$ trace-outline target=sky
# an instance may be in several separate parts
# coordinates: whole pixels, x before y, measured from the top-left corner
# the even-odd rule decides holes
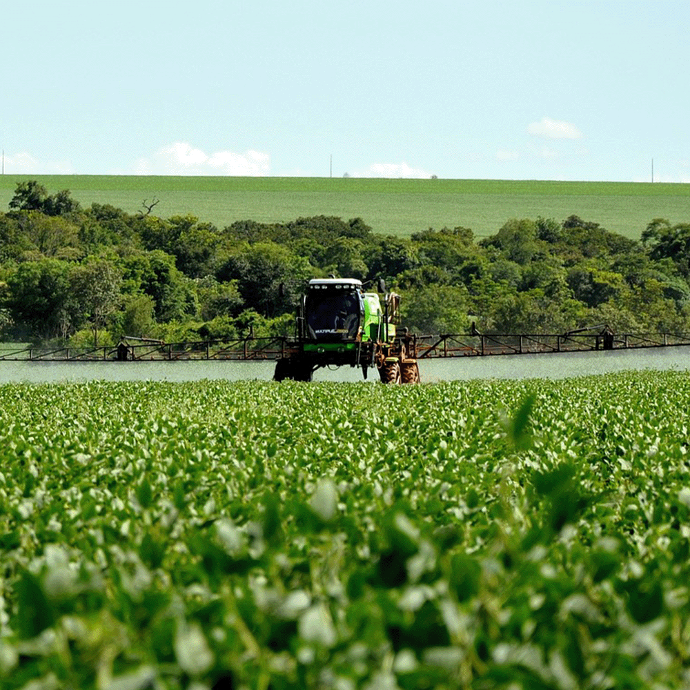
[[[4,2],[0,11],[0,140],[5,174],[144,174],[418,178],[643,181],[690,182],[690,0],[340,0],[204,0],[169,2],[154,0],[36,0],[32,3]]]

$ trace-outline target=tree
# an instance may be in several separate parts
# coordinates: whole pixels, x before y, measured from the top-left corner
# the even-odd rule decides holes
[[[124,211],[109,204],[101,204],[93,203],[90,208],[85,214],[84,228],[81,232],[85,233],[84,243],[88,245],[89,239],[94,236],[97,242],[112,244],[128,244],[137,246],[141,245],[138,229],[141,219],[137,216],[129,215]]]
[[[325,243],[331,241],[337,237],[349,237],[361,239],[367,239],[372,229],[359,217],[346,222],[337,216],[322,216],[301,217],[294,221],[287,224],[291,238],[296,239],[311,237]]]
[[[537,238],[548,243],[553,244],[557,243],[560,239],[562,234],[562,227],[560,223],[554,219],[547,219],[539,216],[536,221],[536,234]]]
[[[188,279],[175,267],[175,258],[160,250],[150,251],[128,250],[122,258],[120,264],[123,276],[122,291],[125,295],[147,294],[155,301],[154,314],[157,322],[168,322],[174,320],[183,320],[196,313],[195,293],[192,281]]]
[[[236,279],[244,303],[248,309],[253,309],[265,317],[274,317],[293,310],[295,302],[303,291],[306,283],[316,273],[307,260],[296,255],[286,247],[272,242],[267,242],[246,246],[230,256],[217,273],[217,278],[222,282]]]
[[[413,332],[421,334],[436,334],[463,333],[467,331],[469,325],[468,312],[469,301],[465,288],[445,285],[437,285],[419,289],[404,295],[401,304],[403,323]]]
[[[69,277],[70,264],[54,259],[44,259],[20,264],[17,269],[7,280],[8,297],[5,304],[15,324],[27,331],[29,335],[44,339],[59,336],[64,338],[77,326],[76,310],[71,291]]]
[[[584,266],[572,268],[568,273],[567,282],[576,298],[590,307],[596,307],[607,301],[623,296],[629,289],[622,276],[618,273],[593,267]]]
[[[560,245],[568,246],[576,249],[580,256],[589,258],[596,257],[608,257],[613,254],[619,254],[628,252],[634,249],[637,244],[635,240],[630,239],[619,234],[607,231],[597,223],[585,221],[574,215],[563,221]]]
[[[18,211],[38,211],[47,215],[54,216],[63,215],[80,210],[80,204],[72,198],[69,190],[62,190],[53,195],[48,195],[47,189],[34,180],[17,183],[14,195],[9,203],[9,208]]]
[[[221,246],[222,238],[214,224],[194,222],[181,228],[176,243],[172,248],[172,252],[176,258],[177,267],[186,275],[192,278],[200,278],[214,273],[218,259],[218,251]],[[171,219],[172,223],[176,219]]]
[[[509,288],[517,288],[523,283],[522,270],[521,266],[513,261],[508,260],[501,257],[492,262],[489,269],[489,278],[493,282]]]
[[[524,265],[537,258],[540,251],[544,251],[541,245],[541,241],[537,239],[537,224],[527,219],[512,219],[505,224],[495,236],[480,241],[480,246],[498,248],[504,257],[520,265]]]
[[[196,282],[200,317],[205,321],[210,321],[219,317],[227,317],[236,316],[243,309],[243,302],[237,286],[237,281],[219,283],[213,276],[208,276]]]
[[[362,239],[366,239],[370,237],[372,228],[364,222],[362,218],[358,217],[348,221],[348,229],[343,234],[343,236]]]
[[[79,227],[69,219],[62,217],[51,217],[39,211],[30,211],[23,214],[18,221],[20,227],[28,240],[43,254],[48,257],[55,256],[62,250],[66,248],[78,249],[80,245],[79,234]]]
[[[160,250],[169,254],[173,254],[173,249],[179,237],[182,226],[183,227],[181,223],[177,224],[172,223],[167,220],[154,216],[148,216],[139,217],[137,229],[145,248],[149,250]],[[191,224],[197,220],[192,217],[188,217]]]
[[[98,347],[98,330],[104,326],[106,318],[117,308],[120,297],[121,272],[107,259],[97,259],[73,268],[69,276],[70,285],[82,315],[90,321],[94,336],[94,347]]]
[[[563,332],[586,325],[587,309],[578,300],[566,299],[555,301],[547,297],[541,289],[537,289],[511,294],[500,294],[493,303],[489,319],[490,329],[497,333],[529,333],[534,334]]]
[[[522,268],[522,274],[519,286],[519,291],[526,291],[538,288],[542,289],[546,297],[555,301],[572,296],[566,281],[566,271],[551,257],[547,257],[545,260],[532,262]]]
[[[27,211],[43,211],[44,206],[48,195],[47,189],[34,180],[17,183],[14,195],[9,203],[9,208],[14,210]]]
[[[20,258],[24,251],[32,249],[33,246],[29,239],[21,229],[17,219],[5,214],[0,214],[0,264],[10,260],[15,260]]]
[[[363,244],[360,240],[348,237],[340,236],[326,249],[324,260],[327,265],[326,271],[335,273],[342,277],[350,277],[357,278],[361,280],[365,279],[368,269],[362,257],[363,248]]]
[[[427,287],[449,284],[450,280],[447,272],[437,266],[424,264],[414,269],[409,270],[397,276],[394,284],[398,290],[413,291]]]
[[[369,279],[383,278],[388,280],[420,265],[416,247],[409,239],[392,236],[379,237],[377,242],[366,247],[362,257],[369,268]]]
[[[654,219],[647,227],[642,236],[643,243],[648,249],[650,257],[655,260],[669,258],[673,260],[682,275],[687,279],[690,275],[690,223],[681,223],[672,226],[666,219]]]
[[[141,294],[128,297],[125,301],[119,322],[120,330],[119,336],[124,336],[145,337],[150,336],[155,326],[154,311],[155,304],[153,299],[149,295]]]
[[[60,216],[75,212],[80,210],[80,206],[78,202],[72,198],[69,190],[62,190],[51,196],[48,196],[44,205],[43,212],[51,216]]]
[[[430,265],[445,271],[450,282],[468,284],[487,270],[486,260],[474,245],[472,231],[462,227],[457,227],[452,230],[445,228],[440,231],[436,231],[432,229],[412,235],[412,240],[417,250],[420,264],[426,266]]]
[[[158,321],[165,322],[176,320],[183,320],[196,312],[195,298],[192,283],[175,267],[175,258],[158,249],[139,256],[140,265],[142,269],[140,288],[154,299],[155,305],[155,316]]]

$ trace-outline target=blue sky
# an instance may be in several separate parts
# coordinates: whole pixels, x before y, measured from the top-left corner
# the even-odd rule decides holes
[[[290,0],[205,0],[169,2],[120,0],[115,2],[37,0],[33,3],[6,3],[2,8],[0,139],[7,174],[176,174],[329,176],[350,176],[649,181],[653,158],[655,181],[690,182],[690,49],[690,2],[686,0],[529,0],[525,1],[403,0]]]

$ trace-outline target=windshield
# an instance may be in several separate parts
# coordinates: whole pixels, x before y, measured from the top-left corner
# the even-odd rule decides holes
[[[306,306],[308,331],[310,336],[315,339],[355,339],[358,333],[361,307],[359,295],[355,292],[348,293],[325,291],[316,295],[313,291],[308,296]]]

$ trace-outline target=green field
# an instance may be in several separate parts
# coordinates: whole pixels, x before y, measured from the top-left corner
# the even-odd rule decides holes
[[[686,373],[647,372],[553,381],[481,381],[398,387],[358,384],[278,384],[266,382],[108,383],[0,386],[0,686],[6,690],[288,689],[413,690],[686,688],[690,686],[690,541],[689,436],[690,382]]]
[[[102,176],[24,176],[6,175],[0,177],[0,208],[6,209],[18,181],[37,179],[52,193],[67,188],[85,207],[94,202],[112,204],[131,213],[140,210],[143,200],[159,199],[154,212],[163,217],[189,213],[223,228],[237,220],[255,220],[261,222],[280,222],[313,215],[332,215],[347,219],[361,217],[378,233],[405,235],[430,228],[469,226],[479,237],[493,234],[509,219],[546,217],[561,221],[573,214],[598,223],[607,229],[637,239],[651,219],[662,217],[673,223],[690,222],[690,185],[682,184],[452,180],[415,180],[393,179],[192,177]]]

